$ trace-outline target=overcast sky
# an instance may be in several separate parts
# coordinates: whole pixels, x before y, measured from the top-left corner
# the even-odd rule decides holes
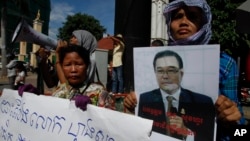
[[[62,27],[62,23],[65,22],[66,17],[69,15],[74,15],[74,14],[79,12],[83,14],[84,13],[93,16],[98,20],[100,21],[100,24],[106,28],[108,34],[113,35],[114,33],[114,16],[115,4],[115,0],[64,0],[51,0],[51,12],[50,17],[49,32],[49,36],[55,39],[56,39],[56,35],[58,32],[58,27]]]

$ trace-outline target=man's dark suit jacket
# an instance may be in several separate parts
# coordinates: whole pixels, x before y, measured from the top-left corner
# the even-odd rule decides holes
[[[176,115],[183,117],[183,120],[186,127],[194,132],[195,141],[213,141],[214,133],[215,113],[215,109],[214,104],[211,98],[205,95],[199,94],[183,88],[182,87],[179,99],[179,107],[177,111]],[[154,120],[153,127],[153,131],[163,134],[166,134],[166,132],[168,125],[166,125],[166,118],[167,114],[165,112],[163,100],[159,89],[155,89],[144,93],[140,95],[139,103],[138,116],[145,118]],[[172,137],[181,138],[175,136]]]

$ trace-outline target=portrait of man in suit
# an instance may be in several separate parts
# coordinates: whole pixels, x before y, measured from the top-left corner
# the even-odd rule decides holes
[[[183,61],[181,57],[175,52],[171,50],[164,50],[156,53],[154,57],[153,62],[154,73],[159,87],[155,89],[145,92],[139,95],[138,116],[149,119],[151,119],[154,121],[153,126],[153,131],[179,139],[183,140],[190,139],[188,140],[203,141],[213,141],[214,134],[215,118],[215,113],[214,104],[212,98],[206,95],[195,92],[191,90],[186,89],[181,86],[182,79],[184,74]]]

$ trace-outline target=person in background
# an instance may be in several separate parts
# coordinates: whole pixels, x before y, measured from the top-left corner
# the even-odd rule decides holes
[[[122,59],[125,47],[123,36],[120,34],[115,35],[117,36],[109,36],[113,41],[114,42],[113,46],[114,46],[113,50],[112,65],[112,93],[110,94],[120,94],[124,93],[123,82],[123,64]]]
[[[17,63],[17,65],[15,67],[16,72],[16,76],[14,84],[14,89],[17,90],[18,90],[19,86],[21,86],[25,84],[25,80],[26,76],[25,71],[25,65],[24,67],[23,63]]]
[[[169,41],[168,45],[172,46],[177,45],[203,45],[208,44],[212,35],[211,26],[212,14],[209,6],[205,0],[175,0],[167,5],[164,11],[164,15],[166,18],[166,22],[168,30]],[[241,105],[238,99],[238,78],[239,76],[237,66],[235,60],[225,53],[221,51],[220,57],[219,84],[219,95],[215,103],[215,107],[217,112],[217,134],[216,141],[229,141],[230,139],[232,128],[234,128],[234,125],[245,124],[245,121]],[[131,91],[131,94],[126,97],[124,102],[125,106],[132,111],[135,106],[136,106],[137,102],[135,93]]]
[[[9,62],[6,66],[7,70],[7,76],[9,80],[10,88],[13,89],[14,89],[14,85],[15,81],[16,73],[15,67],[16,63],[17,60],[15,60],[15,56],[14,54],[10,54],[7,59],[9,60]]]
[[[162,40],[156,39],[152,41],[151,46],[151,47],[164,46],[164,44]]]

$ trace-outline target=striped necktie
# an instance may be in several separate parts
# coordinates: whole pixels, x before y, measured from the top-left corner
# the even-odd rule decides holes
[[[183,140],[184,138],[185,137],[181,135],[177,133],[176,133],[175,129],[172,129],[170,125],[170,120],[169,116],[176,116],[177,114],[177,108],[172,105],[173,101],[173,100],[177,100],[172,96],[167,96],[166,98],[168,102],[167,116],[166,117],[167,123],[166,134],[169,136]],[[173,130],[173,132],[170,131]]]
[[[167,135],[171,136],[169,135],[171,135],[170,130],[170,120],[169,115],[172,115],[171,110],[173,106],[172,107],[173,98],[174,100],[173,96],[167,96],[166,98],[168,102],[167,115]]]

